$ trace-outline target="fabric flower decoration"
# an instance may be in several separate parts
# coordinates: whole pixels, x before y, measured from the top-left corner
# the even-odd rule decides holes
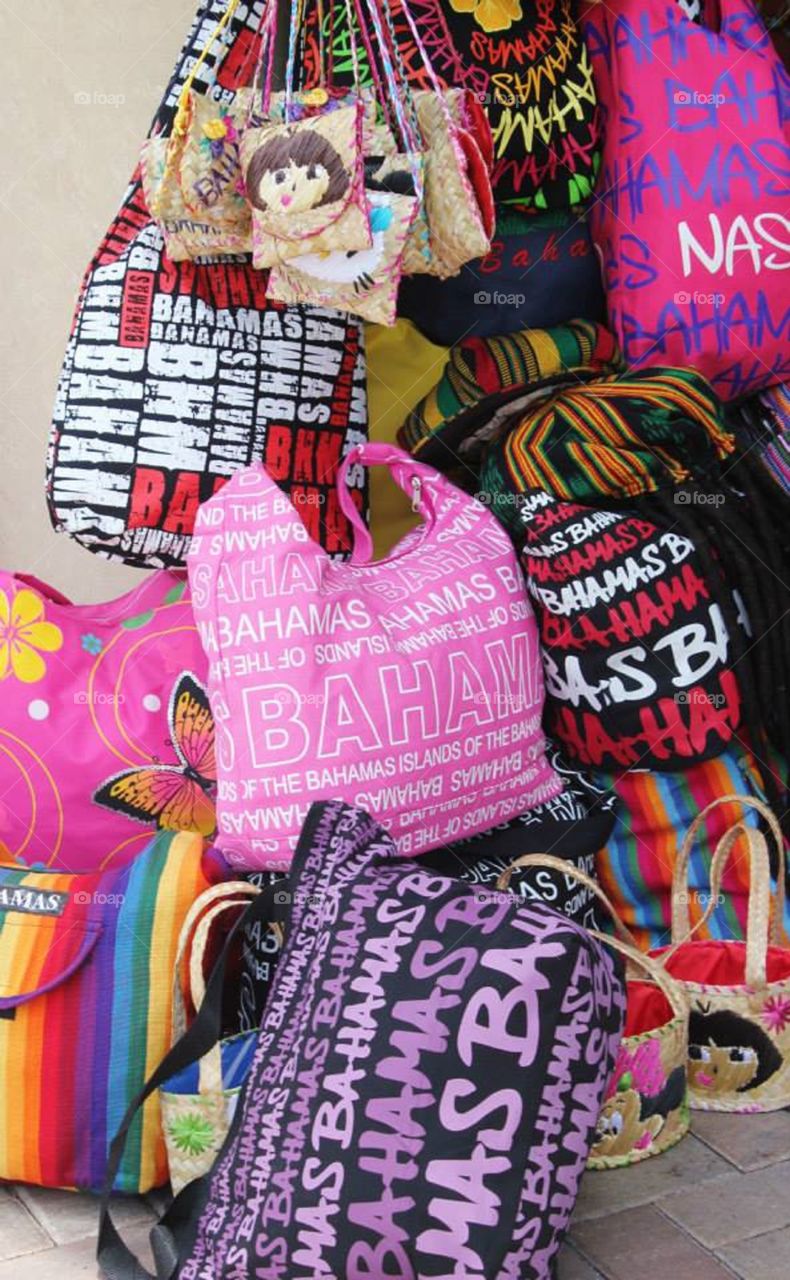
[[[227,125],[226,120],[221,117],[217,117],[204,123],[202,130],[206,138],[212,141],[221,140],[227,135]]]
[[[450,0],[451,6],[455,12],[473,14],[475,21],[485,32],[506,31],[516,22],[520,21],[523,16],[520,0]]]
[[[12,674],[23,683],[34,683],[42,679],[46,670],[46,665],[39,651],[50,653],[59,650],[63,644],[63,634],[58,626],[45,620],[44,600],[31,590],[23,589],[17,592],[10,602],[7,593],[0,589],[0,682]]]
[[[168,1130],[173,1142],[178,1150],[189,1156],[197,1156],[202,1154],[210,1148],[215,1139],[215,1131],[211,1121],[196,1111],[184,1113],[175,1117],[168,1126]]]
[[[790,1027],[790,998],[786,997],[772,996],[765,1001],[761,1011],[761,1016],[768,1029],[775,1034],[780,1034]]]
[[[93,634],[87,633],[81,637],[81,646],[84,651],[97,656],[101,651],[103,646],[100,638]]]

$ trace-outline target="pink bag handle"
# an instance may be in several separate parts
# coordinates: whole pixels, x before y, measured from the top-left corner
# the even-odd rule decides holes
[[[429,529],[434,526],[437,516],[432,484],[435,474],[432,468],[418,462],[409,454],[392,445],[381,442],[367,442],[353,447],[340,464],[337,477],[339,504],[354,530],[354,539],[350,562],[353,566],[368,563],[373,559],[373,540],[352,498],[352,492],[347,483],[347,475],[350,467],[357,463],[367,466],[382,465],[388,467],[395,482],[412,500],[412,510],[421,516]]]
[[[32,589],[51,602],[64,606],[71,606],[71,600],[49,584],[32,574],[16,573],[12,576],[14,581]]]

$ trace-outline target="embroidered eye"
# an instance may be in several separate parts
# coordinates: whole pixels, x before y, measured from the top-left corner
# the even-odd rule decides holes
[[[729,1057],[731,1062],[736,1063],[748,1063],[755,1061],[755,1051],[750,1048],[743,1049],[738,1047],[729,1049]]]
[[[278,170],[274,171],[273,177],[276,184],[281,184],[285,182],[287,177],[287,172],[283,168]]]
[[[707,1049],[703,1046],[690,1044],[688,1048],[688,1056],[692,1061],[710,1062],[710,1055]]]
[[[307,169],[307,173],[306,175],[308,180],[316,180],[322,177],[325,172],[323,166],[315,164],[310,164]]]
[[[617,1136],[622,1132],[623,1126],[623,1118],[621,1114],[616,1112],[610,1117],[610,1130]]]

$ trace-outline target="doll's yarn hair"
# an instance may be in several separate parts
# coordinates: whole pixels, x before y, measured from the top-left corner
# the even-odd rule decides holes
[[[257,208],[265,212],[267,205],[259,196],[259,186],[262,178],[266,173],[287,168],[292,163],[304,167],[319,165],[325,168],[330,177],[326,191],[316,207],[336,202],[346,193],[351,179],[337,151],[331,143],[314,130],[303,129],[296,132],[276,136],[263,143],[253,154],[247,169],[246,182],[248,199]]]

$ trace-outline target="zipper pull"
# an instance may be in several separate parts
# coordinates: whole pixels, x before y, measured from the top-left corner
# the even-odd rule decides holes
[[[411,509],[414,514],[419,514],[420,510],[421,495],[422,489],[422,481],[419,476],[413,475],[411,479],[412,496]]]

